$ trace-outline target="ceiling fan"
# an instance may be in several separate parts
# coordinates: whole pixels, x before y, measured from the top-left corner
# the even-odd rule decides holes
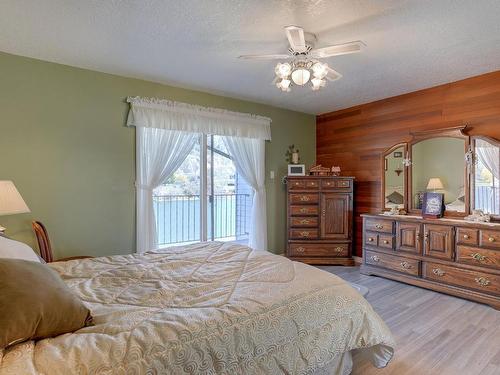
[[[314,49],[314,42],[317,40],[314,34],[305,33],[302,27],[295,26],[285,26],[285,32],[290,45],[287,54],[241,55],[239,59],[272,60],[291,59],[291,62],[278,63],[275,68],[276,77],[273,82],[280,89],[285,92],[291,91],[290,88],[292,82],[300,87],[310,81],[312,85],[312,90],[318,90],[326,85],[326,79],[332,81],[342,78],[341,74],[330,67],[325,63],[319,61],[318,59],[360,52],[365,45],[362,41],[356,41]]]

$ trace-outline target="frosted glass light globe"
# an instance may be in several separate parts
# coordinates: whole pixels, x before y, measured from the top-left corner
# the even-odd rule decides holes
[[[298,68],[292,72],[291,77],[294,83],[301,86],[305,84],[309,81],[310,75],[310,71],[304,68]]]
[[[290,75],[292,68],[290,64],[288,63],[278,63],[275,68],[275,72],[278,77],[284,79]]]
[[[313,74],[316,78],[322,79],[323,78],[327,75],[328,71],[328,69],[327,71],[328,66],[326,63],[322,63],[318,62],[312,66]]]

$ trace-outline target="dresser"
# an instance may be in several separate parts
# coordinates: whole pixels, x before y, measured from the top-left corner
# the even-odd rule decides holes
[[[363,263],[360,270],[363,274],[380,276],[487,304],[500,310],[500,224],[486,223],[473,223],[458,219],[424,219],[420,217],[399,215],[393,216],[364,214],[363,219]]]
[[[305,176],[303,177],[287,177],[287,248],[286,255],[291,259],[311,264],[354,265],[352,254],[353,186],[353,177],[329,177]]]

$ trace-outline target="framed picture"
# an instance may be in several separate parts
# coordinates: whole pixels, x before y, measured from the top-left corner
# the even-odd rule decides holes
[[[403,152],[399,151],[397,151],[393,153],[393,157],[396,158],[402,158],[403,156]]]
[[[305,176],[305,165],[301,164],[289,164],[288,167],[288,176]]]
[[[440,193],[428,192],[423,194],[422,216],[425,218],[439,218],[443,216],[444,211],[445,207],[444,202],[444,194]]]

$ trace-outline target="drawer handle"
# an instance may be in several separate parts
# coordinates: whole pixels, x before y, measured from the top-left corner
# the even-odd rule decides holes
[[[375,255],[374,255],[369,258],[375,262],[379,262],[380,260],[381,259],[377,256]]]
[[[433,270],[432,268],[432,272],[436,275],[440,277],[444,276],[445,274],[445,273],[442,269],[438,268],[434,268]]]
[[[405,261],[400,263],[401,267],[405,269],[409,269],[413,268],[413,266],[407,262]]]
[[[339,247],[341,246],[337,247],[333,250],[338,253],[342,253],[344,249],[342,248],[344,247]]]
[[[487,257],[479,253],[473,253],[469,255],[473,258],[471,259],[473,259],[479,262],[483,262],[485,261]]]
[[[369,242],[373,242],[374,240],[374,238],[370,237],[368,239]]]
[[[326,211],[324,208],[322,211],[322,216],[325,216],[326,215]]]
[[[470,236],[466,234],[465,235],[464,233],[463,238],[467,240],[470,239]]]
[[[299,247],[295,249],[297,250],[295,251],[302,253],[306,250],[305,249],[304,247]]]
[[[310,186],[316,186],[316,183],[312,182],[311,181]]]
[[[326,182],[326,185],[329,186],[331,185],[331,182]]]
[[[301,184],[299,182],[295,182],[295,186],[299,186]]]
[[[302,213],[307,213],[308,210],[305,208],[301,208],[300,211]]]
[[[476,277],[475,280],[477,284],[483,287],[488,286],[490,283],[490,281],[484,277]]]
[[[305,219],[304,219],[300,221],[300,224],[308,224],[311,222],[309,220]]]
[[[300,200],[303,201],[309,201],[310,200],[308,196],[301,196]]]
[[[424,239],[427,240],[429,236],[429,234],[430,233],[426,232],[424,234]]]
[[[383,240],[384,245],[385,244],[389,244],[389,241],[387,240]]]
[[[303,231],[299,233],[301,234],[300,235],[303,237],[309,237],[309,232],[307,231]]]
[[[495,240],[495,238],[493,237],[489,237],[488,240],[490,242],[494,242]]]
[[[382,229],[383,227],[383,225],[377,224],[374,226],[378,229]]]

